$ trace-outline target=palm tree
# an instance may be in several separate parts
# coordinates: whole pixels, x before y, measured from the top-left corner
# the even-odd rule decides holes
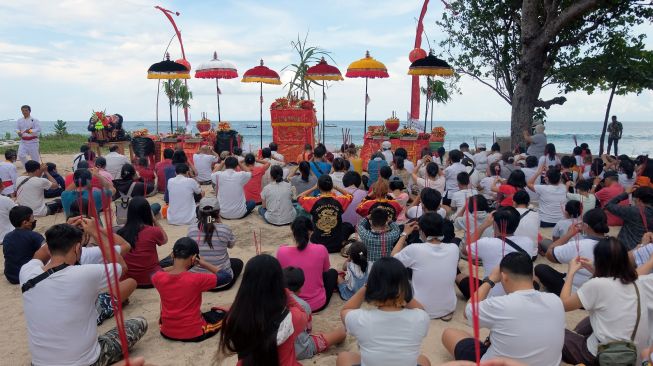
[[[433,126],[433,117],[434,103],[445,104],[451,100],[451,94],[457,90],[454,84],[455,82],[448,84],[440,80],[433,80],[429,77],[427,77],[427,87],[421,87],[422,94],[426,95],[426,106],[424,122],[425,129],[429,108],[429,102],[430,104],[431,113],[430,124],[431,130]]]

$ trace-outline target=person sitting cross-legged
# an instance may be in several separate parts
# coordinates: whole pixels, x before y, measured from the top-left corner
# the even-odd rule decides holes
[[[480,327],[490,329],[489,340],[481,344],[481,360],[488,360],[496,358],[509,358],[529,365],[548,366],[560,365],[564,338],[565,316],[562,301],[556,295],[537,291],[533,287],[533,264],[529,255],[517,252],[513,252],[506,255],[490,274],[482,281],[478,290],[478,316]],[[442,342],[447,351],[458,360],[475,361],[475,341],[472,335],[459,329],[447,328],[442,334]],[[487,298],[491,289],[498,283],[502,283],[507,295]],[[473,323],[471,302],[466,305],[465,315],[470,325]]]
[[[9,283],[14,284],[19,284],[19,272],[21,267],[32,259],[34,255],[41,247],[45,240],[42,235],[34,231],[36,221],[31,208],[24,206],[15,206],[9,210],[9,219],[11,223],[16,229],[6,234],[3,244],[4,270],[4,274]]]
[[[188,237],[182,237],[175,242],[172,253],[173,261],[172,268],[168,271],[158,271],[152,277],[152,283],[157,290],[161,300],[160,333],[166,339],[185,342],[199,342],[207,339],[217,334],[222,325],[222,321],[226,313],[216,308],[204,313],[200,311],[202,300],[202,293],[213,289],[221,284],[219,268],[199,257],[199,248],[196,241]],[[195,266],[200,266],[211,273],[196,273],[189,271]]]
[[[22,296],[32,365],[110,365],[120,360],[123,355],[118,329],[114,328],[98,337],[96,301],[98,296],[108,285],[106,271],[110,278],[121,275],[127,266],[120,255],[106,257],[109,264],[108,269],[102,264],[74,265],[81,259],[83,231],[69,224],[56,224],[46,231],[45,236],[48,250],[51,255],[49,263],[43,251],[37,252],[37,256],[22,267],[19,276],[23,292]],[[128,347],[132,348],[144,335],[148,328],[147,321],[141,317],[124,320],[124,327],[127,335]],[[96,224],[90,219],[82,219],[81,226],[102,245],[105,254],[111,250],[108,240],[97,240]],[[117,270],[116,274],[111,263],[115,263]]]
[[[212,177],[213,182],[216,183],[217,197],[220,202],[221,210],[221,217],[225,219],[240,219],[250,214],[256,206],[256,202],[246,199],[244,187],[252,178],[252,174],[249,167],[243,163],[239,163],[235,157],[229,155],[222,163],[215,167]],[[220,171],[224,165],[225,171]],[[235,171],[240,166],[241,171]]]

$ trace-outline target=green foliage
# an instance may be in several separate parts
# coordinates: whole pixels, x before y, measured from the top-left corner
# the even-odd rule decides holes
[[[11,140],[12,138],[12,137],[11,133],[7,132],[5,134],[5,140]]]
[[[67,136],[68,134],[67,128],[67,124],[65,121],[61,120],[57,120],[54,126],[54,129],[55,135],[60,136]]]
[[[616,30],[625,30],[652,18],[653,7],[641,2],[626,0],[565,0],[561,1],[479,0],[460,0],[451,3],[452,12],[444,12],[442,20],[437,23],[446,36],[440,45],[449,56],[449,60],[459,72],[470,76],[493,90],[509,104],[513,103],[516,86],[520,78],[534,71],[544,70],[544,78],[539,89],[551,83],[565,82],[555,75],[571,75],[560,70],[576,64],[588,50],[602,50]],[[553,104],[562,104],[566,99],[559,97],[548,101],[538,100],[534,106],[548,108]],[[527,58],[529,48],[542,50],[542,57]]]
[[[81,134],[70,134],[63,136],[55,134],[40,135],[40,152],[43,154],[70,154],[79,152],[79,147],[83,144],[87,143],[89,135]],[[6,147],[0,148],[0,154],[4,154],[7,149],[16,149],[15,145],[10,147]]]
[[[653,51],[646,50],[643,40],[644,36],[628,38],[626,34],[616,34],[604,42],[599,48],[566,67],[555,75],[565,93],[582,90],[591,95],[596,89],[604,91],[611,90],[614,86],[616,95],[625,95],[631,93],[639,94],[646,89],[653,89]]]
[[[164,92],[174,106],[178,107],[186,108],[190,108],[189,101],[193,99],[193,93],[189,90],[188,86],[179,79],[172,80],[174,81],[164,83]]]
[[[291,69],[294,73],[293,79],[284,86],[288,88],[288,97],[295,91],[300,92],[300,96],[306,99],[310,99],[311,89],[313,85],[323,85],[315,81],[307,79],[306,74],[307,71],[310,66],[319,62],[325,56],[333,61],[330,55],[330,52],[315,46],[307,46],[308,32],[303,41],[298,34],[297,41],[290,42],[292,47],[299,57],[299,62],[285,66],[282,70]]]
[[[427,78],[427,87],[421,87],[421,93],[425,95],[429,101],[441,104],[446,104],[451,100],[454,94],[460,94],[460,91],[457,85],[459,79],[459,75],[457,74],[453,77],[446,80],[448,81],[436,80],[431,78]]]
[[[543,122],[547,122],[546,121],[547,114],[545,109],[541,107],[536,107],[533,113],[533,120],[539,120]]]

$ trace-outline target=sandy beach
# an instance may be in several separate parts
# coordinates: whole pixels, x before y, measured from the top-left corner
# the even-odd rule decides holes
[[[130,298],[130,303],[124,310],[125,318],[144,316],[149,322],[149,331],[130,354],[137,356],[144,356],[149,363],[156,365],[205,365],[214,364],[218,340],[218,336],[198,344],[174,342],[166,340],[158,333],[159,297],[155,289],[138,290]],[[3,356],[2,365],[30,365],[30,359],[20,286],[10,285],[4,278],[0,283],[0,311],[3,315],[3,320],[0,325],[0,352]],[[244,219],[225,221],[232,229],[238,241],[234,249],[230,250],[230,256],[241,259],[245,262],[256,254],[253,241],[253,231],[262,233],[262,252],[274,255],[279,246],[291,243],[291,235],[289,227],[277,227],[265,224],[257,214],[253,214]],[[434,366],[452,360],[441,343],[440,339],[443,328],[450,327],[471,330],[463,317],[465,303],[459,294],[458,305],[453,320],[447,323],[440,320],[431,321],[428,335],[422,344],[422,351],[431,361]],[[313,329],[317,332],[341,325],[339,314],[343,301],[335,293],[327,309],[313,316]],[[305,365],[334,365],[338,351],[357,350],[356,340],[349,336],[344,343],[313,359],[301,362]],[[214,306],[230,305],[238,289],[237,283],[231,290],[219,293],[204,293],[202,310]],[[159,248],[159,257],[163,258],[169,254],[175,240],[186,235],[187,227],[168,225],[164,218],[161,222],[169,237],[169,242]],[[45,154],[42,160],[56,163],[60,174],[65,175],[71,171],[72,155],[49,155]],[[65,219],[63,213],[38,219],[36,231],[43,234],[47,228],[56,223],[63,223]],[[572,327],[587,314],[583,311],[575,311],[566,314],[567,326]],[[331,254],[331,266],[339,269],[344,260],[340,255]],[[97,331],[101,333],[115,326],[115,319],[109,319]],[[225,360],[224,365],[236,365],[236,359],[235,355]],[[163,196],[160,194],[148,200],[152,202],[162,202]],[[461,260],[461,270],[467,273],[467,263]],[[204,190],[211,191],[210,187],[204,186]],[[545,236],[549,235],[551,230],[546,230]],[[487,335],[487,331],[482,331],[482,336]],[[536,262],[547,262],[541,258]],[[1,265],[4,271],[4,258]],[[555,266],[561,270],[565,267]]]

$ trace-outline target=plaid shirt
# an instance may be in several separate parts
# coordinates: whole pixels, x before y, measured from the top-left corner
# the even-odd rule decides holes
[[[383,257],[390,256],[392,249],[399,238],[401,231],[398,225],[393,222],[389,224],[389,228],[386,232],[379,233],[371,230],[371,226],[367,218],[363,218],[358,225],[357,228],[358,235],[360,239],[366,246],[368,253],[367,260],[373,262]]]

